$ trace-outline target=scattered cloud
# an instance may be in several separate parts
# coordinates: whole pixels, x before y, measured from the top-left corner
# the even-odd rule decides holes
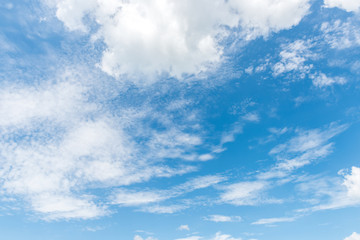
[[[341,77],[329,77],[323,73],[319,73],[316,75],[311,75],[310,77],[312,80],[314,86],[321,88],[331,86],[335,84],[342,85],[343,85],[348,82],[347,81],[345,78]]]
[[[76,81],[80,74],[67,72],[51,81],[29,86],[19,84],[3,85],[0,96],[0,114],[9,117],[0,119],[0,152],[3,163],[0,171],[2,192],[4,196],[20,198],[30,203],[31,209],[46,220],[80,218],[86,219],[94,218],[108,214],[106,200],[91,192],[93,188],[119,187],[147,181],[154,177],[169,177],[197,170],[189,164],[174,164],[170,167],[162,160],[174,158],[185,160],[190,156],[193,148],[203,142],[201,136],[185,130],[174,122],[166,111],[160,112],[152,107],[142,106],[138,108],[128,107],[117,109],[115,114],[104,104],[90,98],[91,87],[87,84]],[[116,199],[122,206],[139,205],[143,203],[154,203],[163,199],[163,195],[146,192],[131,192],[125,197]],[[191,191],[220,182],[221,177],[204,177],[172,190],[174,194],[181,194],[187,187]],[[161,129],[152,128],[151,123],[156,121],[163,125]]]
[[[274,77],[284,73],[295,71],[300,73],[302,78],[304,78],[305,74],[309,73],[309,72],[312,67],[312,65],[305,63],[310,59],[317,57],[310,49],[312,47],[312,43],[309,41],[297,40],[291,43],[282,45],[282,50],[280,53],[280,61],[276,63],[273,67],[273,71]]]
[[[246,121],[253,122],[259,122],[260,120],[260,118],[258,114],[253,112],[245,114],[242,118]]]
[[[190,237],[175,239],[178,240],[199,240],[204,238],[200,236],[190,236]]]
[[[321,26],[321,31],[323,32],[323,36],[325,40],[330,46],[331,48],[340,49],[344,49],[352,47],[359,46],[360,44],[360,35],[359,24],[357,20],[350,18],[344,21],[340,20],[336,20],[331,22],[324,22]]]
[[[235,238],[230,235],[226,234],[222,234],[221,232],[217,232],[214,237],[209,238],[205,238],[200,236],[194,236],[178,239],[175,240],[198,240],[202,239],[211,240],[243,240],[240,238]]]
[[[261,179],[282,178],[287,176],[295,170],[311,163],[316,160],[328,156],[332,151],[333,143],[329,142],[329,140],[347,129],[348,125],[340,125],[333,123],[324,129],[302,130],[298,130],[297,135],[285,143],[275,146],[269,153],[277,158],[277,164],[268,171],[259,174],[257,178]]]
[[[360,234],[356,233],[355,231],[354,234],[353,232],[351,236],[350,234],[350,236],[345,238],[344,240],[360,240]]]
[[[158,203],[169,199],[178,197],[185,194],[196,190],[213,186],[225,180],[225,177],[217,176],[213,176],[204,176],[195,178],[188,181],[182,184],[173,187],[167,190],[138,190],[116,189],[113,193],[111,197],[111,203],[122,206],[137,206],[148,205],[154,203]],[[157,213],[169,213],[184,209],[186,206],[175,205],[169,206],[160,206],[148,206],[141,209],[146,210],[150,212]]]
[[[337,209],[352,206],[356,206],[360,205],[360,168],[356,167],[352,167],[350,174],[344,174],[342,184],[337,186],[333,186],[325,192],[330,198],[327,203],[323,203],[315,206],[310,209],[314,211],[332,209]]]
[[[213,240],[241,240],[241,238],[235,238],[230,235],[226,234],[222,234],[221,232],[217,232],[214,238],[210,239]]]
[[[91,16],[85,19],[92,19],[97,23],[98,29],[92,36],[93,41],[103,41],[106,47],[102,54],[102,59],[99,65],[102,70],[112,76],[116,76],[141,72],[146,75],[167,73],[180,79],[183,74],[196,74],[207,70],[222,61],[223,47],[220,42],[236,28],[240,28],[245,39],[252,39],[259,36],[267,36],[272,32],[276,32],[296,26],[308,12],[310,5],[308,0],[280,0],[276,2],[269,0],[259,0],[251,3],[243,0],[234,0],[226,1],[218,0],[210,2],[203,0],[194,2],[189,0],[179,2],[172,0],[158,0],[150,2],[144,0],[124,1],[113,0],[109,1],[84,1],[68,0],[54,1],[46,0],[48,4],[56,9],[56,17],[71,31],[91,32],[91,22],[84,21],[86,16]]]
[[[190,231],[190,229],[188,225],[180,225],[178,228],[178,230],[184,231],[182,230],[189,231]]]
[[[272,202],[272,200],[264,198],[263,194],[268,187],[267,182],[263,181],[256,181],[252,182],[242,182],[231,184],[227,186],[223,187],[223,192],[220,196],[220,202],[232,204],[237,206],[248,205],[256,205],[260,203]]]
[[[233,216],[217,215],[210,215],[206,217],[204,217],[204,220],[215,222],[237,222],[242,221],[242,218],[239,216]]]
[[[144,238],[139,235],[135,235],[133,239],[134,240],[158,240],[158,239],[151,236]]]
[[[272,225],[276,223],[291,222],[295,221],[297,219],[293,217],[292,218],[288,218],[284,217],[286,218],[266,218],[260,219],[252,223],[254,225]]]
[[[333,8],[335,7],[340,8],[346,11],[351,12],[356,12],[360,11],[360,1],[358,0],[325,0],[324,2],[324,6],[329,8]]]

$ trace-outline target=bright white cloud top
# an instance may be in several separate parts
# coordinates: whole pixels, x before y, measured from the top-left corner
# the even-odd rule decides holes
[[[305,239],[358,240],[360,208],[360,169],[358,140],[360,135],[360,77],[360,38],[359,1],[317,0],[198,0],[194,1],[156,0],[46,0],[24,1],[0,2],[0,231],[4,239],[63,239],[204,240],[301,240]]]
[[[241,35],[235,37],[250,39],[259,36],[268,36],[272,31],[277,32],[283,29],[288,29],[297,24],[308,13],[310,5],[307,0],[283,0],[279,1],[267,0],[252,1],[234,0],[226,1],[220,0],[210,1],[184,1],[162,0],[149,1],[141,0],[123,1],[119,0],[101,1],[62,0],[55,2],[50,1],[50,5],[56,7],[56,15],[70,31],[81,31],[92,35],[93,40],[103,41],[106,47],[103,53],[100,65],[101,69],[112,76],[119,76],[125,74],[158,74],[167,73],[178,78],[185,74],[198,74],[216,66],[222,60],[224,47],[221,43],[225,37],[236,29],[240,28]],[[95,22],[87,24],[84,20],[85,16]],[[97,24],[97,30],[91,29],[91,25]]]

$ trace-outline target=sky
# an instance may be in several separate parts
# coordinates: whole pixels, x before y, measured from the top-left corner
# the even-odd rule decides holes
[[[244,240],[360,240],[360,8],[359,0],[144,0],[1,0],[0,8],[0,237],[7,240]]]

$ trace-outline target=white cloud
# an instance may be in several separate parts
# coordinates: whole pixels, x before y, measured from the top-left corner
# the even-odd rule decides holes
[[[349,12],[351,11],[356,12],[360,11],[360,0],[325,0],[324,2],[324,6],[330,8],[331,8],[335,7],[340,8]]]
[[[318,159],[325,157],[331,153],[333,144],[329,140],[347,129],[348,125],[340,125],[333,123],[323,130],[319,129],[307,130],[308,131],[298,130],[298,135],[292,138],[285,143],[277,145],[271,150],[269,154],[274,155],[278,161],[276,165],[268,171],[258,175],[259,180],[260,179],[283,178],[289,175],[293,171],[304,166],[309,164]]]
[[[267,183],[265,182],[259,181],[255,181],[253,182],[242,182],[229,185],[225,187],[224,186],[224,191],[220,196],[221,203],[222,202],[228,203],[239,206],[244,205],[255,205],[261,202],[265,202],[268,200],[262,199],[262,195],[263,193],[267,188]]]
[[[190,231],[190,229],[188,225],[181,225],[178,227],[179,228],[177,229],[182,231],[183,230]]]
[[[360,44],[360,31],[357,23],[351,19],[349,19],[346,21],[337,20],[332,22],[324,22],[321,26],[321,30],[322,30],[325,41],[329,44],[331,48],[340,49],[344,49],[352,47],[359,46]]]
[[[277,223],[288,222],[292,222],[296,220],[297,219],[293,217],[291,218],[266,218],[260,219],[252,223],[254,225],[271,225]]]
[[[167,205],[169,206],[154,205],[146,206],[141,208],[140,211],[145,212],[157,214],[170,214],[178,212],[188,208],[190,206],[188,206],[184,204],[179,204],[177,205]]]
[[[226,234],[222,234],[221,232],[217,232],[214,238],[210,239],[213,240],[241,240],[241,238],[235,238],[230,235]]]
[[[122,206],[138,206],[147,205],[164,201],[169,199],[178,197],[187,193],[200,189],[209,187],[217,184],[225,180],[225,177],[217,176],[213,176],[209,175],[195,178],[188,181],[182,184],[178,185],[166,190],[135,190],[119,189],[115,190],[111,196],[111,203]],[[155,205],[157,206],[147,206],[142,208],[142,211],[146,211],[156,213],[170,213],[178,211],[188,207],[185,205],[181,205],[161,206]]]
[[[210,215],[206,217],[204,217],[205,220],[215,222],[238,222],[242,220],[243,219],[239,216],[232,216],[216,215]]]
[[[235,238],[230,235],[226,234],[222,234],[221,232],[217,232],[214,237],[208,238],[205,239],[212,240],[243,240],[240,238]],[[189,237],[177,239],[175,240],[197,240],[204,239],[203,237],[199,236],[191,236]]]
[[[345,238],[344,240],[360,240],[360,234],[356,233],[355,231],[354,234],[353,232],[351,236],[350,234],[350,236]]]
[[[86,22],[84,18],[94,20],[99,28],[92,37],[104,42],[107,47],[103,53],[100,65],[101,69],[112,76],[118,76],[124,74],[132,74],[140,72],[146,75],[166,72],[173,76],[180,78],[184,74],[196,74],[206,70],[222,61],[223,47],[219,42],[230,33],[229,28],[241,27],[242,33],[248,40],[258,36],[266,36],[271,32],[277,32],[283,29],[288,29],[297,24],[308,12],[310,5],[308,0],[258,0],[254,1],[236,0],[225,1],[217,0],[209,2],[204,0],[196,1],[154,0],[156,1],[134,0],[129,1],[113,0],[104,1],[98,0],[64,0],[56,1],[44,0],[57,9],[56,15],[70,31],[78,30],[84,32],[89,32],[91,23]]]
[[[168,177],[196,170],[196,168],[186,164],[176,164],[171,167],[163,159],[174,158],[185,159],[202,141],[201,136],[190,131],[184,131],[182,127],[174,123],[166,111],[160,112],[150,107],[132,108],[117,108],[115,115],[105,104],[89,98],[91,85],[86,86],[75,79],[80,76],[67,71],[66,75],[52,81],[44,82],[35,86],[15,85],[4,85],[0,92],[0,114],[9,117],[0,119],[0,152],[2,163],[0,170],[1,184],[1,194],[5,197],[13,197],[26,200],[33,211],[45,219],[95,218],[107,214],[107,196],[99,196],[91,189],[123,186],[146,181],[154,177]],[[123,206],[138,205],[142,202],[153,203],[162,199],[160,195],[132,191],[123,202],[118,199]],[[177,194],[184,192],[184,187],[194,190],[221,182],[221,176],[195,179],[183,186],[178,186]],[[164,128],[160,131],[151,127],[148,119],[162,123]],[[136,141],[141,138],[141,142]]]
[[[302,211],[316,211],[323,210],[336,209],[360,205],[360,168],[356,167],[352,167],[351,172],[346,174],[344,169],[338,173],[344,176],[342,179],[338,178],[328,180],[324,179],[316,179],[313,181],[303,183],[300,185],[300,189],[308,193],[313,197],[315,197],[315,203],[316,205],[310,208],[299,210]]]
[[[254,122],[259,122],[260,120],[260,118],[258,114],[253,112],[252,113],[248,113],[242,117],[245,121]]]
[[[309,76],[312,78],[313,85],[320,88],[331,86],[335,84],[343,85],[347,82],[345,78],[341,77],[329,77],[323,73],[319,73],[316,75]]]
[[[360,168],[356,167],[352,167],[352,169],[351,174],[345,175],[343,184],[347,189],[347,195],[349,198],[356,199],[360,202]]]
[[[301,73],[303,77],[307,74],[312,67],[311,65],[307,65],[306,62],[310,59],[315,57],[316,55],[312,53],[310,49],[312,46],[312,44],[303,40],[299,40],[282,46],[282,50],[280,53],[280,61],[273,66],[273,73],[275,77],[281,74],[293,71],[297,71]]]
[[[133,240],[158,240],[158,239],[151,236],[144,238],[139,235],[135,235]]]
[[[190,237],[175,239],[178,240],[199,240],[203,238],[204,237],[198,236],[190,236]]]
[[[240,24],[248,33],[247,39],[260,35],[268,35],[272,31],[277,32],[284,29],[289,29],[293,26],[298,24],[301,20],[308,12],[310,6],[309,1],[299,0],[287,0],[289,1],[282,0],[278,1],[270,0],[256,0],[252,1],[240,0],[228,1],[238,13],[240,17]]]
[[[159,192],[141,191],[137,191],[121,189],[117,189],[113,195],[112,203],[114,204],[126,206],[137,206],[151,203],[160,202],[170,197],[168,196],[167,196],[163,193]]]

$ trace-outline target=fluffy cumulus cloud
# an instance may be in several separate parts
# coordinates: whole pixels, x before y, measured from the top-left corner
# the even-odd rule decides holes
[[[277,32],[283,29],[288,29],[297,24],[309,10],[309,0],[258,0],[249,2],[244,0],[217,0],[209,2],[204,0],[196,1],[187,0],[183,1],[165,0],[146,1],[142,0],[111,0],[107,1],[95,0],[86,1],[82,0],[69,0],[51,1],[45,1],[56,8],[56,15],[71,32],[77,30],[85,33],[94,32],[91,26],[96,25],[96,33],[92,33],[92,39],[105,42],[106,48],[102,54],[102,59],[100,65],[101,69],[110,75],[115,76],[140,72],[147,75],[157,73],[168,73],[172,76],[180,77],[184,74],[197,74],[221,62],[224,47],[221,43],[224,38],[232,32],[230,29],[241,29],[240,38],[251,39],[258,36],[266,36],[273,31]]]
[[[360,203],[360,168],[356,167],[352,167],[352,169],[351,174],[345,175],[345,178],[343,184],[346,187],[347,191],[347,196],[352,199]]]
[[[325,0],[324,3],[325,6],[331,8],[335,7],[343,9],[349,12],[351,11],[355,12],[359,12],[360,10],[360,0]]]
[[[353,234],[348,237],[347,237],[343,240],[360,240],[360,234],[359,234],[355,232]]]
[[[228,234],[222,234],[221,232],[217,232],[214,238],[210,240],[241,240],[241,238],[235,238]]]

